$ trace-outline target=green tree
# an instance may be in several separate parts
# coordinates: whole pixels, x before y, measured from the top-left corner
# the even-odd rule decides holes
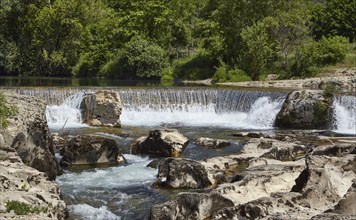
[[[354,41],[356,37],[356,1],[352,0],[326,0],[316,4],[313,9],[312,18],[312,32],[315,38],[319,40],[324,36],[328,37],[331,36],[343,36],[349,39],[350,42]]]

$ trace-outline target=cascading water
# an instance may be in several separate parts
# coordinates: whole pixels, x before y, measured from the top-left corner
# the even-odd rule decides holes
[[[204,127],[209,126],[238,129],[268,129],[272,128],[275,117],[279,111],[286,96],[286,93],[274,92],[239,90],[215,89],[203,89],[181,88],[179,89],[112,89],[119,93],[123,104],[123,109],[121,117],[122,125],[135,126],[150,126],[148,127],[167,125],[198,126]],[[51,103],[57,103],[64,99],[65,101],[59,106],[52,106],[48,108],[47,115],[50,127],[56,129],[60,128],[67,122],[66,127],[76,127],[81,126],[81,117],[79,117],[80,112],[78,106],[84,90],[71,89],[67,90],[49,89],[42,90],[20,90],[19,93],[30,95],[35,95]],[[76,98],[65,98],[73,94]],[[84,92],[93,92],[88,90]]]
[[[79,92],[67,98],[66,98],[62,104],[58,106],[55,105],[47,106],[46,110],[46,114],[48,125],[51,129],[53,129],[57,130],[63,128],[63,127],[68,128],[82,127],[87,125],[82,123],[82,118],[80,110],[79,111],[80,104],[82,100],[85,93],[83,92]]]
[[[333,107],[334,110],[333,115],[333,131],[338,133],[347,134],[351,134],[356,135],[356,97],[354,96],[336,96],[335,98],[334,96]]]
[[[167,124],[190,126],[212,126],[226,128],[253,129],[269,129],[273,127],[274,120],[281,107],[286,96],[284,93],[253,91],[225,90],[205,89],[193,90],[195,89],[172,90],[154,89],[156,90],[125,90],[119,92],[123,103],[123,112],[121,116],[121,121],[123,125],[138,126],[157,126]]]

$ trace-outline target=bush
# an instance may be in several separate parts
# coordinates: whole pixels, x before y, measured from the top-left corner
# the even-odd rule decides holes
[[[113,59],[107,63],[101,68],[100,73],[105,76],[108,76],[112,78],[123,78],[127,79],[140,78],[160,78],[162,73],[163,69],[168,66],[168,59],[165,51],[161,47],[156,44],[138,36],[132,38],[129,42],[125,44],[124,48],[117,53],[115,59]]]
[[[14,106],[10,105],[7,103],[5,98],[3,94],[1,92],[0,94],[0,128],[6,128],[8,125],[8,118],[15,115],[17,112],[17,108]]]
[[[203,50],[200,50],[194,55],[190,57],[182,58],[174,61],[173,64],[173,72],[175,77],[181,79],[195,80],[206,79],[212,77],[214,73],[214,67],[217,63],[211,58],[210,54]]]
[[[161,82],[167,82],[174,81],[174,74],[172,68],[173,67],[168,66],[170,67],[165,67],[167,68],[163,69],[162,73]]]
[[[244,71],[241,70],[236,67],[234,69],[230,69],[230,67],[223,62],[220,62],[220,66],[217,68],[216,69],[214,76],[212,77],[212,81],[213,83],[222,82],[236,82],[251,81],[251,77],[247,75]]]
[[[330,64],[335,64],[343,61],[348,51],[349,43],[347,39],[347,38],[339,36],[334,36],[328,38],[324,37],[318,42],[317,47],[316,63],[320,66],[324,66]]]

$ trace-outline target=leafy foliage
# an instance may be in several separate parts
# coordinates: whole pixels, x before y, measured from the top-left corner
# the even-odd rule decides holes
[[[345,38],[352,43],[356,36],[355,17],[356,2],[351,0],[325,0],[321,1],[305,0],[282,1],[278,0],[203,0],[199,1],[187,0],[119,0],[26,0],[1,0],[0,8],[0,75],[57,76],[98,77],[107,77],[123,79],[154,79],[163,78],[196,79],[211,78],[214,74],[236,70],[236,66],[253,80],[257,80],[269,73],[276,73],[283,77],[303,77],[313,75],[320,66],[341,62],[344,58],[346,43]],[[216,71],[220,60],[225,63],[227,71]]]
[[[0,94],[0,128],[6,128],[8,125],[8,118],[14,116],[17,112],[17,108],[14,106],[8,104],[3,94],[1,92]]]

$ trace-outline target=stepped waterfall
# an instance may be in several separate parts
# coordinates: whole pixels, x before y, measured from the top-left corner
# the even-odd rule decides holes
[[[278,92],[256,91],[243,90],[211,89],[178,88],[180,89],[115,89],[119,94],[122,100],[123,108],[121,119],[122,125],[131,126],[198,126],[202,127],[209,126],[225,128],[248,129],[271,129],[276,115],[279,111],[286,97],[286,93]],[[81,100],[84,94],[93,92],[96,90],[80,90],[72,89],[64,90],[58,89],[24,90],[16,91],[22,94],[34,95],[52,104],[47,107],[47,118],[51,129],[59,129],[65,125],[66,128],[83,126],[79,109]]]
[[[197,88],[176,88],[172,89],[156,88],[135,89],[115,88],[114,90],[119,93],[123,106],[123,111],[121,117],[121,121],[123,125],[132,126],[167,126],[171,125],[176,126],[210,126],[237,129],[271,129],[277,114],[281,108],[287,94],[282,92],[219,89]],[[54,129],[60,129],[65,123],[65,127],[83,127],[79,106],[84,94],[95,92],[95,89],[27,89],[20,88],[15,90],[17,93],[35,96],[49,103],[46,114],[50,127]],[[335,96],[333,102],[333,117],[331,130],[337,133],[348,134],[356,134],[356,97],[351,95],[343,95],[339,96]]]

